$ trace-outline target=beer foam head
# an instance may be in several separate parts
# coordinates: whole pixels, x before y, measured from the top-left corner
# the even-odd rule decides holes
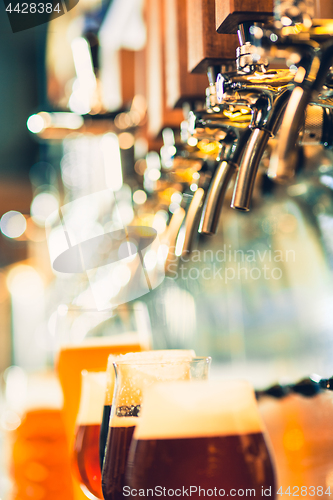
[[[213,380],[215,381],[202,381],[157,383],[145,389],[143,397],[143,403],[134,436],[137,439],[169,439],[192,438],[246,434],[262,432],[262,424],[252,387],[248,382],[239,380],[223,381]]]
[[[195,355],[195,350],[171,349],[167,349],[165,350],[153,350],[129,353],[122,355],[117,356],[117,362],[130,362],[134,361],[143,362],[152,360],[153,361],[161,361],[171,359],[169,358],[192,359]]]
[[[108,359],[107,374],[107,384],[105,402],[106,405],[111,405],[113,398],[115,382],[115,373],[113,363],[136,363],[159,362],[166,361],[170,359],[180,359],[189,360],[195,357],[195,350],[169,349],[171,350],[154,350],[129,353],[116,356],[110,355]]]
[[[165,382],[187,380],[194,378],[206,378],[208,374],[208,367],[210,362],[210,358],[196,358],[184,359],[178,356],[177,358],[155,359],[129,363],[121,362],[115,364],[118,380],[118,385],[113,404],[116,407],[142,404],[142,391],[147,387],[157,382]],[[202,370],[196,370],[201,363],[206,368]]]
[[[105,397],[106,381],[106,372],[92,372],[82,371],[82,381],[80,405],[76,425],[92,425],[101,424]]]

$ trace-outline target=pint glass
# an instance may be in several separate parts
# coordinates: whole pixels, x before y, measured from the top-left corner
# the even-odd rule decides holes
[[[167,350],[154,350],[131,353],[117,356],[110,355],[108,359],[108,363],[106,375],[107,379],[106,386],[106,390],[102,421],[99,442],[99,447],[101,470],[102,468],[104,459],[110,420],[112,402],[115,384],[115,373],[113,363],[120,360],[132,361],[139,360],[143,361],[151,358],[156,360],[168,357],[174,358],[191,359],[195,357],[195,353],[194,350],[171,349]]]
[[[191,498],[199,498],[212,495],[219,496],[242,498],[246,496],[275,498],[275,483],[273,467],[263,434],[263,428],[252,388],[246,381],[185,382],[157,384],[146,389],[144,396],[144,404],[134,435],[129,454],[126,478],[125,496],[132,490],[152,490],[151,497],[158,498],[158,488],[165,488],[168,496],[179,496],[179,491],[191,491]],[[128,496],[135,495],[135,491]]]
[[[168,358],[164,360],[160,357],[158,361],[152,359],[148,360],[127,362],[123,361],[114,363],[116,375],[116,390],[113,398],[109,432],[107,446],[102,475],[102,487],[105,500],[123,500],[124,478],[129,448],[135,427],[140,419],[140,415],[143,390],[156,382],[175,381],[207,378],[210,366],[211,358],[173,359]]]
[[[100,426],[102,418],[106,379],[105,373],[101,372],[97,373],[84,371],[82,373],[82,383],[80,407],[77,419],[77,423],[73,457],[74,459],[74,467],[82,489],[86,496],[91,499],[103,499],[101,488],[101,472],[99,460],[99,442]]]

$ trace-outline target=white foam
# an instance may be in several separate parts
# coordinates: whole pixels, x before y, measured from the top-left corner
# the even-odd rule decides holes
[[[137,439],[167,439],[234,435],[255,433],[262,432],[263,427],[252,387],[248,382],[239,380],[225,381],[195,381],[157,383],[146,389],[143,396],[143,403],[134,436]]]
[[[76,423],[79,425],[92,425],[101,424],[102,420],[104,402],[105,398],[106,380],[106,372],[85,372],[82,373],[82,383],[80,405]]]
[[[135,416],[127,417],[121,417],[113,416],[110,420],[110,427],[132,427],[137,425],[139,418],[140,417],[133,417]]]
[[[191,359],[196,356],[194,350],[170,349],[164,350],[153,350],[129,353],[117,356],[117,362],[121,362],[123,363],[135,361],[141,362],[152,361],[162,361],[170,359]]]
[[[193,350],[169,349],[171,350],[154,350],[129,353],[116,356],[110,355],[108,359],[107,376],[107,384],[105,400],[105,405],[111,405],[114,393],[115,379],[115,374],[113,364],[115,362],[119,363],[144,364],[148,362],[165,362],[171,359],[182,360],[190,360],[195,357],[195,351]],[[153,369],[155,373],[155,368],[153,368]]]

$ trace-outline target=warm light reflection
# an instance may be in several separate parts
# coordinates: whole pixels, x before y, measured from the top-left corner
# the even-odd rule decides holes
[[[12,296],[13,296],[21,302],[35,302],[37,297],[43,294],[44,287],[42,279],[37,271],[32,267],[27,265],[19,264],[9,271],[7,278],[7,286]]]
[[[211,154],[216,154],[219,152],[220,148],[220,143],[216,141],[211,141],[203,140],[199,142],[198,145],[199,150],[206,154],[213,155]]]
[[[119,134],[118,138],[119,142],[119,146],[120,148],[125,150],[129,149],[134,146],[134,139],[135,141],[133,134],[132,134],[128,132],[123,132]]]

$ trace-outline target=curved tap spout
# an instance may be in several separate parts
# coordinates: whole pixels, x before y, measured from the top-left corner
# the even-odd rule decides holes
[[[203,188],[198,188],[195,192],[190,204],[187,215],[185,221],[185,227],[184,229],[185,233],[183,245],[182,250],[182,256],[186,256],[192,252],[194,245],[195,238],[198,234],[198,230],[200,222],[200,218],[202,210],[205,197],[205,192]]]
[[[283,118],[280,131],[280,138],[277,150],[277,157],[273,162],[269,172],[269,176],[280,182],[285,182],[291,179],[295,173],[295,146],[299,133],[305,119],[305,112],[309,103],[316,98],[324,83],[333,59],[333,41],[329,40],[322,45],[321,49],[313,49],[310,62],[308,56],[306,59],[306,64],[300,65],[295,77],[295,80],[298,84],[294,89],[292,93]]]
[[[245,151],[241,161],[235,185],[231,206],[232,208],[244,211],[249,211],[255,180],[260,162],[268,141],[271,136],[275,135],[279,125],[290,94],[289,88],[286,87],[278,93],[274,95],[263,95],[258,99],[253,116],[253,129],[250,139],[246,145]]]
[[[237,177],[231,205],[232,208],[244,211],[249,211],[255,181],[260,161],[270,136],[269,132],[263,129],[255,128],[252,133],[242,160]]]
[[[215,234],[217,230],[219,220],[221,213],[226,191],[233,175],[236,172],[238,163],[242,155],[251,134],[251,129],[247,127],[238,138],[234,148],[232,148],[232,152],[228,159],[221,161],[217,167],[209,187],[203,208],[199,231],[205,234]]]

